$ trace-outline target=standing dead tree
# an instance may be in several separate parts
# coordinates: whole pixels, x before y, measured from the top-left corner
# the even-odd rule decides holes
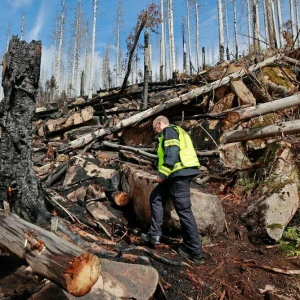
[[[32,164],[32,154],[31,150],[32,134],[32,120],[35,110],[35,102],[40,74],[41,54],[41,41],[33,41],[29,44],[20,40],[14,36],[11,40],[9,45],[8,52],[4,55],[3,66],[2,84],[4,91],[4,98],[1,104],[1,122],[0,124],[2,133],[0,141],[1,152],[0,153],[0,206],[3,207],[3,202],[7,199],[13,211],[28,221],[37,222],[44,220],[49,213],[45,209],[43,194],[40,182],[36,176]]]
[[[144,28],[153,28],[161,22],[160,9],[155,3],[151,3],[153,4],[148,5],[146,9],[141,12],[138,16],[138,19],[135,27],[134,28],[133,33],[129,35],[127,39],[128,57],[127,68],[123,82],[120,90],[120,94],[122,94],[127,84],[128,79],[131,71],[132,61],[136,47],[138,43],[139,38]]]

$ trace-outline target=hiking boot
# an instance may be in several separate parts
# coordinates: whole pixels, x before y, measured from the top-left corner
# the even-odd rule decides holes
[[[142,233],[141,236],[142,240],[146,241],[144,242],[149,242],[154,245],[160,244],[160,236],[152,235],[148,233],[146,234],[147,233]]]
[[[189,250],[183,245],[178,247],[177,251],[179,255],[190,260],[199,265],[204,263],[203,254],[195,255],[190,254]]]

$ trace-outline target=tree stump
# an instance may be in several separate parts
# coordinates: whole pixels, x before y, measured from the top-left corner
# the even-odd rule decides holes
[[[4,98],[0,105],[0,125],[2,132],[0,143],[0,207],[3,207],[3,201],[7,199],[10,205],[12,211],[28,221],[37,222],[44,220],[48,213],[44,205],[44,197],[40,183],[35,174],[32,163],[32,152],[31,148],[32,138],[32,120],[35,110],[36,97],[40,75],[41,53],[42,46],[40,41],[33,41],[29,44],[25,41],[20,41],[17,37],[13,36],[10,42],[8,50],[3,59],[2,84],[4,92]]]

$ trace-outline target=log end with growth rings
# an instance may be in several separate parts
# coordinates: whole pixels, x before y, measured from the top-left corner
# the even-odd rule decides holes
[[[124,206],[128,204],[130,200],[130,198],[128,194],[124,192],[118,192],[114,194],[114,200],[115,204],[117,204],[119,206]]]
[[[100,275],[101,270],[101,266],[100,259],[96,256],[90,253],[83,253],[83,254],[73,259],[69,262],[69,266],[65,269],[64,275],[66,282],[67,291],[71,294],[78,297],[87,294],[91,289],[98,279]]]
[[[238,122],[240,120],[240,116],[238,112],[229,112],[227,115],[226,120],[231,123],[234,124]]]

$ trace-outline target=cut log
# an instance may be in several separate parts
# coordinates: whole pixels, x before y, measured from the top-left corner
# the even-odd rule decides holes
[[[115,204],[119,206],[124,206],[128,204],[130,200],[130,198],[128,194],[129,193],[119,191],[118,192],[114,192],[112,195],[112,197],[114,201]]]
[[[121,121],[114,126],[110,128],[106,127],[89,134],[84,135],[80,138],[69,143],[65,146],[59,149],[59,152],[67,152],[73,149],[79,148],[84,146],[88,144],[93,140],[97,138],[105,136],[118,131],[126,127],[139,122],[142,120],[179,104],[195,98],[199,96],[209,92],[222,85],[229,83],[231,79],[238,78],[244,76],[248,72],[252,72],[272,63],[279,59],[281,55],[276,55],[262,62],[257,64],[250,67],[247,72],[243,69],[228,76],[216,81],[193,90],[187,93],[158,105],[152,108],[146,110],[126,119]]]
[[[17,215],[13,214],[6,216],[2,210],[0,210],[0,248],[10,252],[22,259],[25,259],[34,272],[58,284],[69,293],[78,296],[82,296],[89,292],[94,284],[98,279],[100,275],[101,267],[100,261],[98,257],[59,237],[52,233],[21,219]]]
[[[275,136],[287,134],[293,134],[300,133],[300,120],[294,120],[296,121],[291,121],[274,124],[266,126],[236,130],[227,131],[221,136],[220,141],[223,144],[228,143],[239,142],[257,139]]]
[[[228,113],[226,118],[229,122],[233,124],[236,123],[241,120],[244,120],[269,113],[285,109],[290,107],[295,106],[300,104],[300,95],[295,95],[293,96],[292,96],[280,99],[270,102],[261,104],[251,107],[243,108],[232,111]]]

